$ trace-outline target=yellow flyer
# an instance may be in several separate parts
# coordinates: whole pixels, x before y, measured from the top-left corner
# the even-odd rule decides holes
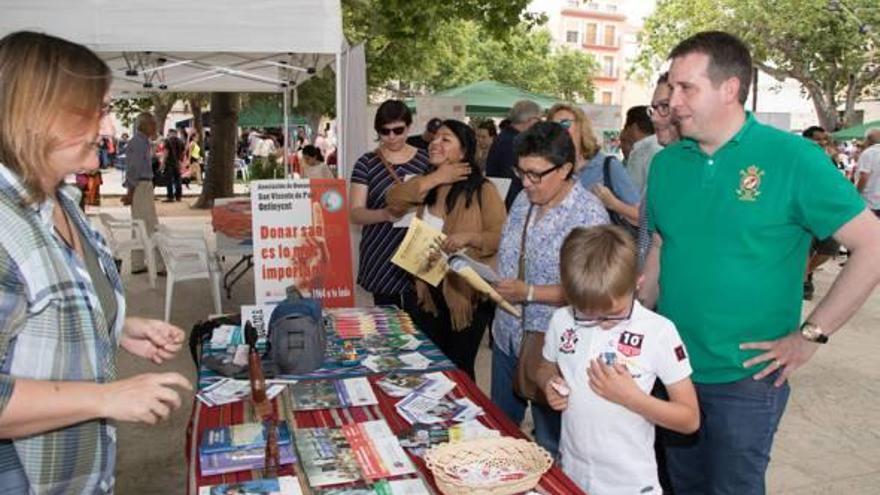
[[[391,260],[394,264],[436,287],[446,274],[447,268],[445,256],[441,256],[432,262],[431,254],[438,249],[439,244],[447,237],[441,231],[415,217],[413,217],[404,239]]]

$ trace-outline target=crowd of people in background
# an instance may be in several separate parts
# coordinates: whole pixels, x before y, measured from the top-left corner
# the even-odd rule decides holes
[[[351,182],[351,222],[362,226],[358,283],[372,294],[376,304],[398,304],[460,368],[473,376],[476,351],[485,328],[492,329],[491,395],[494,403],[517,424],[531,408],[535,440],[560,461],[565,472],[590,493],[763,494],[772,441],[789,396],[788,380],[857,309],[880,280],[880,271],[871,260],[880,254],[880,132],[869,131],[863,151],[849,145],[833,145],[824,129],[811,127],[800,137],[760,123],[744,106],[751,82],[752,60],[746,44],[725,32],[702,32],[681,42],[670,54],[671,69],[659,78],[650,102],[628,109],[618,139],[624,160],[602,151],[590,120],[578,105],[558,104],[546,111],[530,100],[515,103],[499,133],[492,121],[429,120],[422,132],[407,139],[413,118],[403,101],[389,100],[380,105],[374,124],[379,146],[356,161]],[[520,316],[496,307],[481,294],[461,290],[463,281],[450,271],[436,288],[423,283],[389,261],[406,233],[406,214],[413,214],[447,234],[428,262],[460,250],[497,268],[496,292],[520,309]],[[802,321],[800,305],[819,254],[836,255],[840,242],[850,255],[831,290]],[[495,180],[510,181],[506,198],[499,195]]]
[[[744,106],[752,79],[752,56],[743,41],[724,32],[702,32],[680,42],[669,55],[670,69],[658,79],[651,101],[629,109],[619,138],[624,160],[602,151],[589,118],[577,105],[561,103],[545,110],[532,101],[517,101],[497,131],[494,122],[431,118],[421,133],[411,137],[412,113],[403,101],[387,100],[378,107],[373,124],[378,144],[353,163],[349,196],[351,222],[362,227],[357,283],[371,294],[375,305],[399,305],[456,365],[474,378],[477,349],[487,329],[492,333],[491,397],[512,421],[521,423],[530,408],[536,439],[576,483],[590,493],[763,494],[773,439],[790,397],[789,377],[812,358],[863,304],[880,279],[880,129],[868,130],[863,147],[833,144],[826,130],[812,126],[799,137],[762,124]],[[63,180],[76,172],[86,177],[76,183],[89,205],[100,199],[100,170],[124,160],[126,200],[150,233],[157,229],[154,187],[165,185],[167,202],[178,202],[188,181],[202,181],[211,136],[174,128],[164,134],[152,113],[137,114],[132,135],[115,142],[109,116],[110,68],[88,48],[40,33],[18,32],[0,39],[0,146],[0,216],[9,234],[0,238],[0,303],[7,309],[0,333],[0,487],[13,492],[112,493],[116,446],[115,421],[155,423],[180,406],[179,389],[192,389],[188,380],[178,373],[146,374],[118,381],[115,363],[118,346],[160,365],[181,349],[186,333],[169,323],[126,316],[123,283],[107,245],[76,204],[79,194]],[[426,285],[390,261],[406,233],[408,213],[446,234],[426,261],[461,252],[495,269],[494,289],[521,314],[504,310],[449,271],[437,286]],[[335,177],[336,142],[329,124],[311,139],[305,127],[295,129],[290,157],[273,131],[251,129],[241,138],[238,158],[268,177]],[[802,318],[801,299],[813,297],[812,272],[846,247],[848,259],[826,295]],[[141,253],[134,252],[132,271],[145,270]],[[510,182],[505,198],[500,194],[496,179]]]

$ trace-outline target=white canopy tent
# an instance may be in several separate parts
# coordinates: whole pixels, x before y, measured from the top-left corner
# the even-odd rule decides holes
[[[342,32],[340,0],[265,0],[250,3],[227,0],[193,0],[157,3],[129,0],[14,0],[3,3],[0,19],[0,37],[20,29],[43,32],[88,46],[106,61],[114,73],[113,96],[129,97],[146,92],[168,91],[193,92],[283,92],[286,124],[291,89],[295,100],[297,86],[328,65],[336,68],[353,66],[345,58],[349,51]],[[345,104],[347,84],[337,69],[336,100],[342,127],[340,131],[340,153],[345,154],[345,142],[350,133],[345,128],[348,112],[364,112],[366,108],[354,108]],[[350,157],[340,155],[340,165],[348,164]],[[355,75],[354,81],[366,79]]]

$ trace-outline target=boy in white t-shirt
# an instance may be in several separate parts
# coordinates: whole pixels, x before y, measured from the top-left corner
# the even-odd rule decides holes
[[[537,375],[551,407],[562,412],[562,431],[560,439],[560,454],[563,471],[591,495],[627,494],[662,494],[658,478],[654,446],[655,424],[682,433],[697,431],[700,421],[696,394],[690,378],[691,370],[684,346],[672,322],[640,305],[634,296],[639,278],[635,245],[630,235],[619,227],[605,226],[575,229],[566,238],[561,248],[560,265],[561,281],[570,305],[554,312],[545,336],[542,365]],[[670,398],[667,402],[653,397],[649,393],[657,377],[665,384]]]

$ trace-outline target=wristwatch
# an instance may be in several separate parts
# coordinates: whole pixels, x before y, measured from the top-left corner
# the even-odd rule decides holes
[[[804,339],[815,343],[824,344],[828,342],[829,336],[825,335],[820,327],[808,321],[805,321],[800,328],[801,335]]]

